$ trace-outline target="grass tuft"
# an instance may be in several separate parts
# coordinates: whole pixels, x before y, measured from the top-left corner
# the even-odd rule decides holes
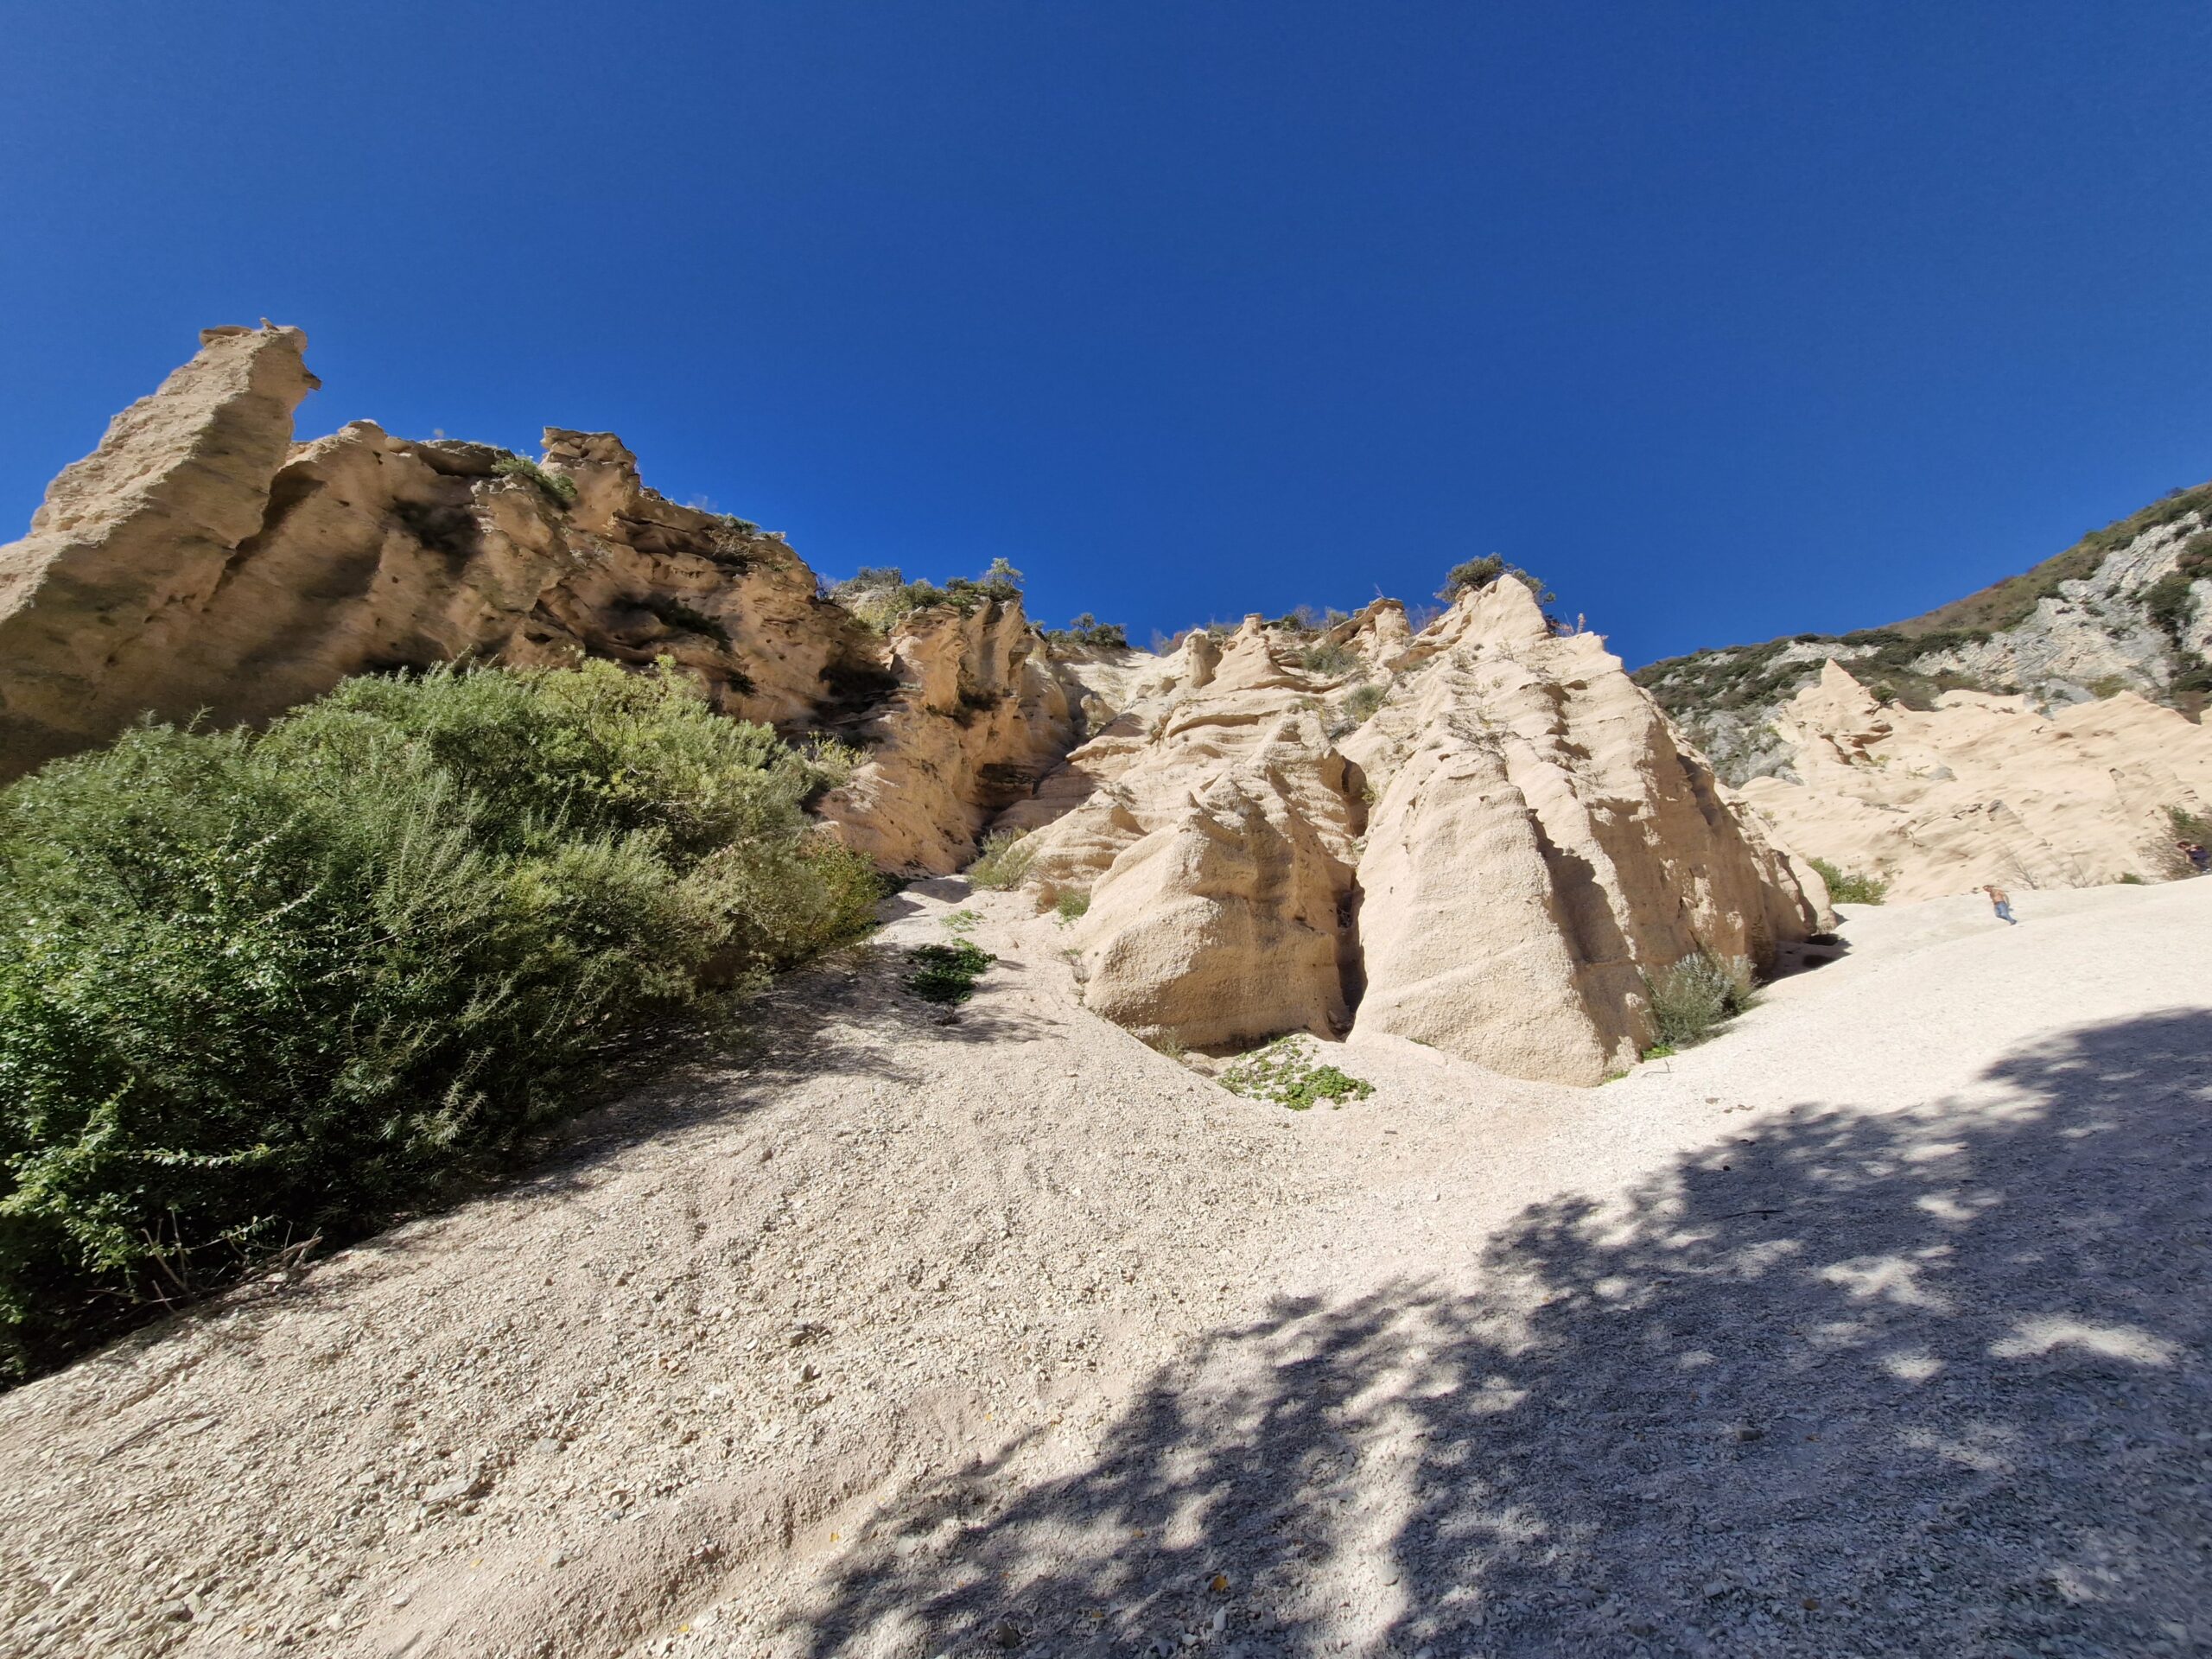
[[[1827,885],[1832,901],[1838,903],[1878,905],[1884,903],[1889,885],[1886,880],[1861,874],[1844,872],[1830,861],[1818,858],[1808,858],[1808,861]]]
[[[525,479],[556,506],[564,509],[574,506],[578,499],[578,486],[573,480],[563,474],[549,471],[537,462],[521,455],[510,454],[493,462],[493,470],[496,475]]]
[[[1645,979],[1657,1043],[1645,1055],[1650,1058],[1661,1046],[1671,1052],[1705,1041],[1728,1020],[1754,1007],[1758,1000],[1751,968],[1744,957],[1720,957],[1709,951],[1700,951]]]
[[[1036,853],[1022,830],[1002,830],[989,832],[981,841],[978,855],[965,874],[974,887],[989,890],[1009,890],[1019,887],[1027,874]]]

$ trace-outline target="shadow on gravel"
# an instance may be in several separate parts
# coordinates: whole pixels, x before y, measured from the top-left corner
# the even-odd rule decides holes
[[[1154,1642],[1212,1655],[1890,1654],[2202,1653],[2212,1649],[2212,1390],[2204,1367],[2212,1197],[2212,1015],[2189,1011],[2076,1031],[2007,1058],[1968,1101],[1879,1119],[1808,1105],[1682,1163],[1610,1214],[1572,1200],[1533,1208],[1453,1269],[1475,1294],[1404,1282],[1346,1306],[1285,1305],[1255,1325],[1217,1331],[1138,1397],[1090,1467],[1027,1489],[992,1469],[969,1469],[874,1522],[790,1642],[806,1653],[1142,1653]]]

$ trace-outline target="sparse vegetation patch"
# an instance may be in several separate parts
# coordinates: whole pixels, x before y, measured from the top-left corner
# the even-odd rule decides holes
[[[1645,979],[1657,1041],[1644,1053],[1653,1058],[1662,1048],[1669,1053],[1707,1039],[1724,1023],[1755,1006],[1758,1000],[1753,973],[1748,962],[1741,957],[1724,957],[1701,950]]]
[[[519,454],[509,454],[493,462],[493,470],[496,475],[524,479],[534,486],[552,505],[563,509],[573,507],[578,498],[578,487],[573,480],[563,474],[550,472],[536,461]]]
[[[941,588],[925,580],[906,581],[899,567],[862,568],[852,578],[830,587],[828,596],[874,631],[887,633],[902,618],[921,609],[942,607],[966,614],[989,602],[1007,602],[1021,597],[1021,573],[1003,558],[997,558],[982,575],[975,579],[954,578]]]
[[[989,831],[981,841],[978,856],[965,874],[973,887],[991,890],[1007,890],[1019,887],[1027,875],[1034,857],[1034,849],[1027,844],[1024,832],[1010,830]]]
[[[1838,903],[1878,905],[1884,902],[1889,884],[1886,880],[1862,874],[1845,872],[1831,862],[1819,858],[1809,858],[1808,861],[1820,875],[1827,887],[1832,901]]]
[[[971,998],[980,978],[997,959],[994,956],[963,938],[950,945],[930,944],[915,947],[907,951],[907,960],[914,971],[907,977],[906,988],[925,1001],[951,1006]]]
[[[1091,613],[1086,612],[1073,618],[1066,628],[1046,631],[1046,638],[1054,644],[1105,648],[1127,648],[1126,626],[1116,623],[1102,623]]]
[[[1222,1086],[1243,1096],[1270,1101],[1294,1110],[1306,1110],[1321,1100],[1339,1105],[1344,1100],[1365,1098],[1373,1093],[1373,1085],[1332,1065],[1318,1064],[1309,1051],[1307,1039],[1295,1034],[1277,1039],[1245,1056],[1220,1077]]]

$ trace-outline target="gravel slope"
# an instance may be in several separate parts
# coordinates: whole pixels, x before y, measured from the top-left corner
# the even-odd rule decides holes
[[[836,966],[779,996],[760,1053],[683,1073],[590,1122],[569,1156],[527,1181],[139,1338],[0,1401],[0,1608],[7,1653],[378,1655],[1126,1653],[1167,1644],[1225,1655],[2212,1652],[2205,1272],[2212,1249],[2212,882],[2023,896],[2017,930],[1964,899],[1853,915],[1848,958],[1787,982],[1724,1039],[1592,1092],[1506,1081],[1388,1039],[1340,1058],[1379,1086],[1370,1100],[1301,1115],[1239,1100],[1077,1009],[1052,923],[947,882],[908,890],[889,944],[944,936],[937,918],[970,902],[1002,963],[952,1024],[899,991],[895,961]]]

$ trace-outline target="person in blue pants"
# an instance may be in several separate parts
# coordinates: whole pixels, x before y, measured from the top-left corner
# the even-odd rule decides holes
[[[2008,893],[2003,888],[1989,884],[1981,889],[1990,897],[1995,916],[2009,925],[2017,925],[2018,919],[2012,914]]]

